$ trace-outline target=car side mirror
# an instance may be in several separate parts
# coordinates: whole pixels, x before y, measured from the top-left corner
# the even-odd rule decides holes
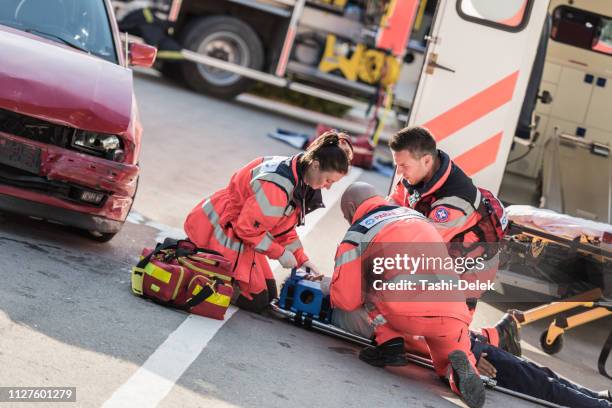
[[[146,67],[151,67],[155,60],[157,54],[157,50],[155,47],[145,44],[141,43],[131,42],[129,45],[129,50],[128,54],[129,58],[129,65],[133,66]]]

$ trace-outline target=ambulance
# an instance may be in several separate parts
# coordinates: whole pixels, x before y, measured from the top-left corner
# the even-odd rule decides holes
[[[507,167],[507,181],[524,186],[535,186],[534,190],[539,205],[559,212],[606,223],[612,224],[612,160],[610,156],[610,144],[612,140],[612,119],[610,115],[612,100],[612,2],[593,0],[551,0],[549,7],[551,24],[537,103],[535,108],[533,133],[517,133],[516,142],[510,152]]]

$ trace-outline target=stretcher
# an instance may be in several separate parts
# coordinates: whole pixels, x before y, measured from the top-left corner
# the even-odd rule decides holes
[[[310,330],[314,330],[364,347],[376,345],[373,340],[354,334],[331,324],[331,315],[333,311],[329,305],[329,296],[324,296],[320,288],[320,284],[301,279],[306,273],[293,269],[290,276],[282,287],[280,298],[273,300],[270,304],[272,314],[291,322],[295,325]],[[482,380],[486,388],[546,407],[560,408],[560,405],[543,400],[518,392],[499,386],[495,380],[489,377],[481,375]],[[431,359],[410,353],[406,353],[406,359],[412,363],[430,369],[434,369]]]
[[[612,226],[526,206],[509,206],[508,211],[510,222],[507,242],[502,251],[503,257],[500,275],[520,274],[531,290],[540,288],[540,292],[561,299],[526,311],[514,311],[520,327],[546,318],[554,317],[552,321],[540,337],[540,346],[547,354],[555,354],[562,350],[564,333],[576,327],[612,316]],[[612,329],[603,346],[598,359],[598,370],[604,376],[612,378],[606,371],[605,366],[612,347]],[[537,278],[546,284],[533,284]],[[516,283],[522,278],[515,278]]]
[[[612,302],[583,300],[590,297],[596,299],[601,298],[601,290],[596,289],[572,298],[538,307],[525,311],[517,311],[513,313],[518,322],[519,327],[548,317],[555,316],[549,326],[542,334],[540,338],[541,347],[547,354],[557,354],[563,347],[563,335],[566,331],[581,325],[612,315]],[[608,374],[605,367],[612,347],[612,329],[601,350],[598,360],[598,371],[604,376],[612,379],[612,375]],[[589,310],[567,317],[566,313],[575,308],[586,308]]]

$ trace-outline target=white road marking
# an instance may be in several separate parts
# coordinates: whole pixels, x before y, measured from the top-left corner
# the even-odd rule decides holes
[[[199,355],[221,327],[227,322],[237,309],[231,305],[223,322],[194,315],[190,315],[155,351],[145,362],[104,404],[103,408],[129,408],[136,407],[143,408],[156,407],[166,396],[171,390],[176,382]],[[326,207],[314,212],[308,217],[306,225],[298,228],[298,234],[302,238],[308,235],[338,201],[345,189],[362,175],[363,171],[358,168],[353,168],[348,175],[332,186],[330,190],[323,191],[323,197]],[[128,218],[129,222],[146,225],[159,230],[158,241],[166,237],[182,238],[186,235],[181,230],[167,226],[148,219],[137,212],[131,212]],[[270,265],[273,271],[281,267],[277,260],[270,260]]]
[[[144,216],[136,211],[132,210],[128,215],[126,221],[134,224],[145,225],[158,230],[158,233],[156,237],[156,242],[162,242],[166,238],[182,239],[186,237],[184,230],[166,225],[149,219]]]
[[[128,408],[137,407],[141,408],[156,407],[170,391],[176,382],[202,351],[217,332],[231,317],[238,309],[232,306],[227,311],[225,320],[221,321],[194,315],[188,316],[180,326],[174,331],[169,336],[131,377],[119,388],[113,394],[104,404],[103,408]]]

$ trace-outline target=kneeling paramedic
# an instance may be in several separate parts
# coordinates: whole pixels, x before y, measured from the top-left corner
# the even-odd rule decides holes
[[[497,247],[507,223],[502,205],[496,197],[487,190],[476,187],[470,178],[450,158],[446,153],[438,149],[435,138],[426,128],[416,126],[405,128],[394,134],[389,143],[398,174],[401,176],[388,199],[390,203],[414,209],[433,221],[445,241],[454,249],[465,247],[477,247],[479,242],[490,248]],[[490,343],[519,356],[521,355],[519,326],[511,315],[507,314],[495,327],[481,328],[481,333],[488,338]],[[476,297],[467,296],[469,309],[473,315],[476,307]],[[477,278],[467,271],[463,279]],[[489,274],[485,279],[492,280],[490,274],[494,268],[488,268]]]
[[[323,206],[320,188],[328,188],[348,173],[352,154],[350,139],[345,134],[334,131],[328,131],[315,140],[305,152],[291,157],[266,157],[253,160],[233,175],[228,185],[200,202],[189,214],[184,225],[188,238],[199,247],[211,249],[219,252],[234,264],[234,277],[237,290],[233,303],[246,310],[261,312],[268,307],[270,300],[277,297],[276,283],[266,257],[278,260],[284,268],[302,267],[309,268],[315,276],[319,274],[317,267],[310,262],[296,232],[295,227],[303,224],[305,215]]]
[[[362,268],[363,262],[368,265],[375,248],[383,248],[387,245],[400,244],[406,249],[410,243],[425,243],[438,248],[434,255],[442,256],[441,249],[447,255],[443,240],[432,223],[416,211],[404,207],[390,206],[384,198],[378,196],[373,186],[365,183],[355,183],[346,190],[341,199],[341,207],[344,217],[351,225],[336,253],[335,267],[329,291],[334,314],[341,315],[338,309],[358,315],[367,313],[371,324],[375,326],[374,335],[377,346],[365,348],[359,355],[361,360],[378,367],[406,365],[403,337],[407,335],[424,336],[431,353],[435,370],[438,376],[448,376],[452,390],[459,394],[470,407],[482,407],[485,399],[485,390],[476,368],[476,361],[470,350],[470,336],[468,325],[471,318],[464,297],[451,301],[425,301],[407,298],[388,300],[382,291],[374,290],[370,283],[373,272],[369,267]],[[385,273],[377,276],[386,282],[392,282],[397,276]],[[342,326],[336,320],[332,323]]]

